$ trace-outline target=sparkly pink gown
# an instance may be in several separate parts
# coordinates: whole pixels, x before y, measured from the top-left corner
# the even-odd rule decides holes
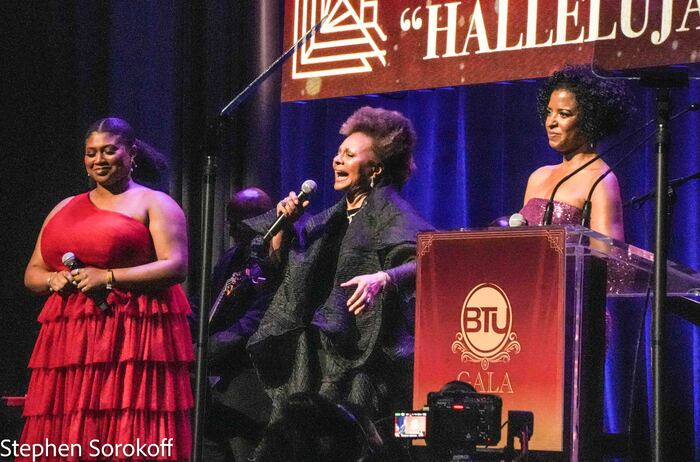
[[[552,224],[557,225],[580,224],[581,220],[581,210],[569,204],[561,202],[554,201],[554,211],[552,219]],[[531,198],[519,213],[523,215],[530,226],[537,226],[541,223],[548,200],[540,198]]]

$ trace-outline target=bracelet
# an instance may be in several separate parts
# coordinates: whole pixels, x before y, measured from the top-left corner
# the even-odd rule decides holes
[[[114,279],[113,272],[111,269],[107,269],[107,282],[105,288],[108,290],[112,290],[113,286]]]
[[[51,294],[53,291],[52,287],[51,286],[51,281],[52,277],[57,273],[55,272],[50,272],[48,277],[47,280],[48,289]]]

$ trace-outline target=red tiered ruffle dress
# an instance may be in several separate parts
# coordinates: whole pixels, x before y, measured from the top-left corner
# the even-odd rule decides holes
[[[188,414],[193,404],[188,368],[193,356],[191,337],[186,318],[190,308],[182,287],[177,285],[149,292],[114,289],[106,296],[112,311],[103,313],[84,293],[73,292],[66,296],[55,293],[49,297],[38,318],[41,328],[29,365],[32,371],[24,412],[26,420],[20,443],[78,444],[82,450],[82,457],[44,458],[39,460],[97,460],[105,457],[88,457],[95,446],[109,445],[110,451],[116,445],[159,444],[166,438],[173,438],[173,448],[170,454],[165,449],[158,452],[157,460],[185,460],[189,457],[192,441]],[[41,250],[44,261],[53,270],[65,270],[60,258],[70,250],[86,265],[102,268],[132,267],[154,261],[156,257],[149,231],[145,225],[126,215],[97,208],[86,193],[75,197],[48,222],[42,234]],[[143,460],[152,458],[126,457],[106,458],[110,460]]]

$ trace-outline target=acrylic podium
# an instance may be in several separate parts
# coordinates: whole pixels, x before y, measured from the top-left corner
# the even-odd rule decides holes
[[[428,392],[437,391],[450,380],[470,382],[478,392],[497,394],[503,399],[503,423],[509,410],[533,411],[534,415],[534,433],[529,445],[530,450],[565,460],[594,460],[598,458],[603,434],[603,407],[604,363],[610,328],[616,314],[610,312],[622,299],[626,311],[639,311],[633,316],[643,320],[653,266],[653,254],[577,226],[553,226],[422,233],[418,235],[418,257],[413,409],[425,407]],[[696,323],[700,312],[697,295],[700,290],[700,276],[680,266],[669,262],[668,281],[669,306]],[[504,427],[499,446],[504,446],[507,434]]]

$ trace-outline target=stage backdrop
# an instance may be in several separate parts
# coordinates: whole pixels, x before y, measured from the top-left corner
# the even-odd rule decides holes
[[[292,45],[323,19],[321,27],[295,54],[285,69],[283,84],[283,100],[289,101],[510,80],[545,76],[565,63],[576,64],[594,62],[603,69],[628,69],[670,64],[700,62],[700,7],[696,2],[681,0],[646,1],[558,0],[486,0],[437,1],[412,0],[285,0],[285,44]]]

